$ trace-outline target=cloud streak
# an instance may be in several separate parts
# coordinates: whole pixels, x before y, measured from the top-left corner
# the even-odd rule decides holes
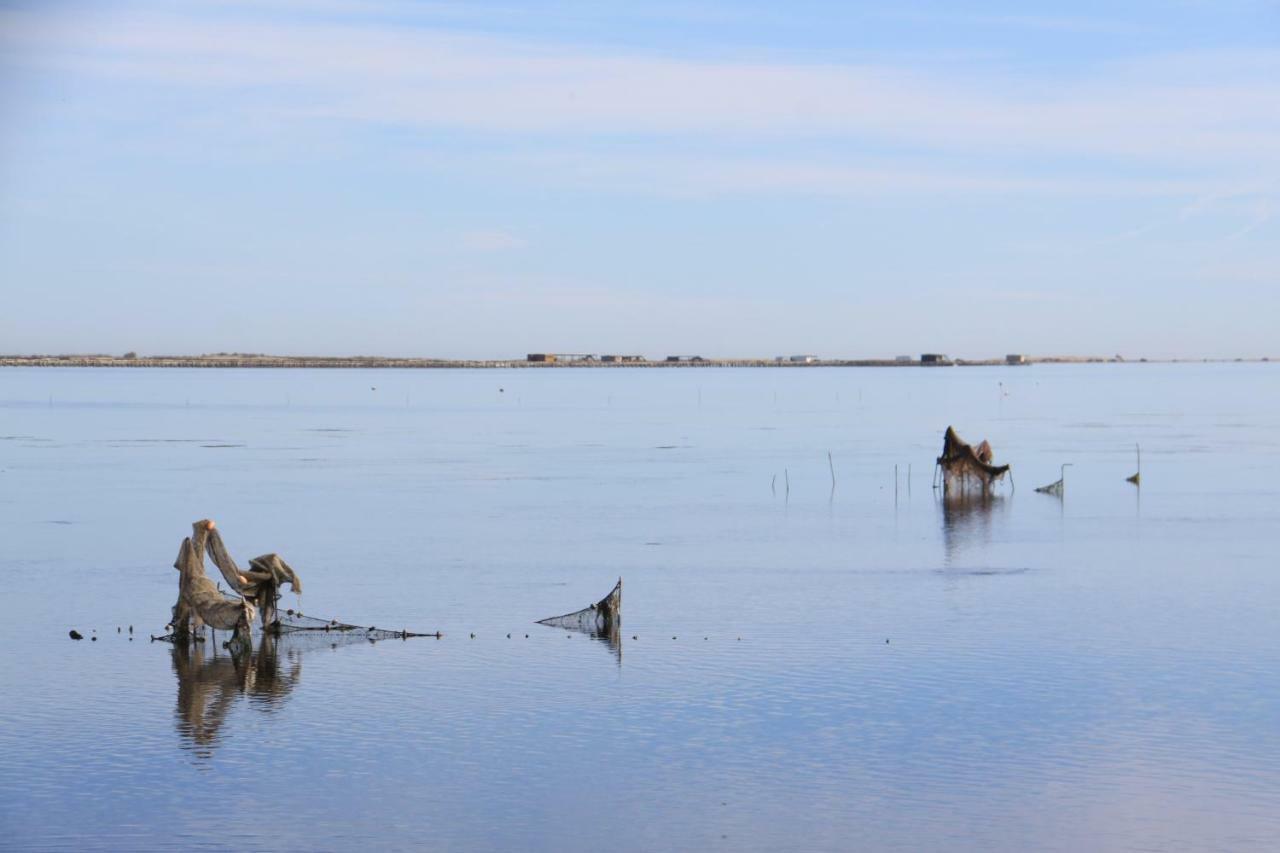
[[[542,139],[629,139],[652,142],[687,136],[716,144],[803,145],[838,142],[863,151],[890,147],[920,153],[1106,166],[1138,164],[1187,172],[1276,172],[1280,163],[1280,52],[1255,54],[1247,68],[1221,55],[1183,55],[1085,69],[1069,78],[1023,79],[993,72],[948,77],[885,64],[865,65],[609,55],[587,48],[445,31],[359,24],[303,23],[287,27],[251,18],[194,22],[157,14],[112,18],[92,28],[50,30],[28,14],[9,12],[2,21],[9,62],[59,73],[241,97],[244,109],[266,110],[299,127],[322,122],[361,127],[401,127],[425,134],[448,129],[497,137],[517,134]],[[1171,67],[1198,80],[1196,86],[1161,83]]]

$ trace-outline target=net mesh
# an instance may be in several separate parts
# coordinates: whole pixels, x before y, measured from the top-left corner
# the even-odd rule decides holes
[[[984,441],[975,447],[963,441],[951,426],[945,432],[943,452],[936,460],[937,470],[941,471],[942,484],[944,495],[978,493],[989,494],[995,484],[1009,472],[1010,465],[992,465],[993,451],[988,441]]]
[[[537,621],[540,624],[595,633],[606,634],[620,626],[620,617],[622,586],[622,581],[621,577],[610,593],[601,600],[578,611]]]
[[[288,609],[278,614],[278,619],[274,626],[277,633],[283,636],[296,634],[336,636],[379,640],[384,639],[405,639],[413,637],[443,637],[440,632],[416,632],[405,629],[392,629],[357,625],[334,619],[305,615],[300,610]]]

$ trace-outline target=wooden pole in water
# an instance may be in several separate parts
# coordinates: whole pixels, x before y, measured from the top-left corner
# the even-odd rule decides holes
[[[828,450],[828,458],[830,471],[832,482],[832,491],[834,492],[836,485],[836,477],[835,477],[833,461],[831,452]]]

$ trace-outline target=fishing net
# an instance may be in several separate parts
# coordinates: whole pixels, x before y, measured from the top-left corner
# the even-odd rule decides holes
[[[988,494],[996,483],[1010,471],[1010,465],[992,465],[993,451],[989,443],[985,440],[975,447],[963,441],[952,427],[947,427],[942,454],[936,459],[935,484],[940,470],[944,495],[977,493]]]
[[[246,634],[257,613],[255,605],[246,596],[227,597],[205,573],[203,557],[212,537],[216,538],[211,521],[200,521],[193,524],[193,536],[183,540],[174,567],[179,573],[179,597],[172,610],[170,630],[172,636],[181,639],[193,631],[198,633],[206,624],[215,629],[233,630],[242,635]]]
[[[622,582],[621,577],[610,593],[598,602],[592,604],[582,610],[538,621],[538,624],[604,634],[620,626],[620,617]]]
[[[205,625],[214,629],[234,632],[233,641],[251,645],[253,623],[260,614],[262,634],[304,634],[377,640],[442,635],[355,625],[336,620],[307,616],[291,608],[281,615],[277,609],[281,587],[287,583],[295,593],[302,593],[301,583],[295,571],[277,554],[266,554],[250,560],[248,570],[241,570],[227,550],[213,521],[202,520],[194,523],[192,536],[183,540],[174,567],[180,574],[178,600],[172,611],[172,618],[163,635],[151,639],[178,643],[193,638],[200,640]],[[205,573],[204,558],[206,552],[231,588],[233,595],[225,594]]]
[[[298,635],[303,636],[324,636],[332,638],[342,637],[373,640],[392,639],[405,639],[413,637],[432,637],[439,638],[443,636],[440,632],[419,633],[401,629],[379,628],[375,626],[362,626],[343,622],[339,620],[305,615],[300,610],[288,609],[280,613],[275,625],[275,631],[282,636]]]

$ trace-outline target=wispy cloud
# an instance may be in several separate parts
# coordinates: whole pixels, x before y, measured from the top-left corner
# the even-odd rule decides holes
[[[880,16],[887,19],[919,23],[942,24],[960,24],[983,27],[1049,31],[1088,34],[1136,35],[1151,31],[1151,27],[1138,26],[1130,22],[1104,17],[1062,16],[1027,14],[984,14],[972,12],[948,12],[933,10],[894,9],[880,12]]]
[[[286,26],[252,19],[199,23],[157,15],[110,19],[91,29],[51,33],[30,16],[12,11],[4,16],[4,42],[12,60],[78,72],[132,78],[159,84],[280,89],[291,114],[496,131],[609,134],[695,133],[880,138],[926,148],[989,147],[1006,150],[1060,151],[1172,159],[1280,149],[1280,87],[1272,79],[1216,79],[1221,63],[1192,56],[1174,58],[1208,82],[1171,91],[1130,68],[1120,77],[1104,66],[1069,81],[1000,78],[940,79],[896,67],[737,61],[706,61],[637,55],[604,55],[587,48],[442,31],[318,23]],[[1279,51],[1264,58],[1280,69]]]
[[[457,240],[459,247],[466,251],[475,252],[502,252],[528,247],[528,241],[510,232],[499,229],[468,230],[459,234]]]
[[[0,16],[0,42],[10,65],[185,94],[163,118],[167,129],[189,126],[202,135],[291,134],[303,140],[332,137],[334,130],[398,129],[427,141],[446,131],[510,143],[521,138],[566,180],[593,180],[657,191],[856,193],[906,191],[1204,195],[1280,174],[1280,51],[1164,55],[1078,68],[1073,73],[1031,78],[976,66],[965,75],[932,73],[907,64],[823,64],[781,60],[709,59],[606,51],[597,47],[349,19],[302,18],[286,26],[238,3],[223,3],[216,14],[191,19],[153,11],[105,17],[90,26],[52,26],[40,15],[10,10]],[[1017,17],[999,22],[1023,26],[1085,26],[1085,21]],[[118,121],[157,121],[152,101]],[[627,140],[625,150],[603,153],[590,143]],[[507,155],[479,147],[464,151],[470,160]]]

